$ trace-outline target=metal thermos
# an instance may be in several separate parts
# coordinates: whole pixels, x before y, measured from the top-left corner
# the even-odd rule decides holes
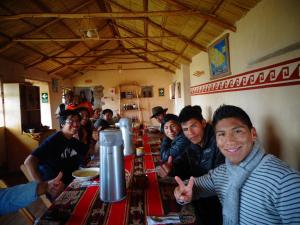
[[[124,165],[123,143],[121,131],[117,130],[104,130],[100,132],[100,199],[105,202],[116,202],[121,200],[126,197],[126,187]]]
[[[122,135],[124,143],[124,154],[125,156],[130,155],[136,153],[134,152],[135,148],[133,142],[132,124],[132,123],[131,119],[127,118],[121,118],[119,121],[119,126],[122,133]]]

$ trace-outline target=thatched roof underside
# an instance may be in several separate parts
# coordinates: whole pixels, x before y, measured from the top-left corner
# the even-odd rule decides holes
[[[58,75],[63,79],[72,78],[91,70],[101,71],[112,70],[143,69],[160,68],[172,73],[183,64],[190,63],[192,57],[202,51],[206,51],[213,40],[226,30],[236,31],[235,23],[260,1],[258,0],[62,0],[28,0],[24,1],[14,0],[1,0],[0,5],[0,56],[22,64],[27,68],[37,68],[51,75]]]

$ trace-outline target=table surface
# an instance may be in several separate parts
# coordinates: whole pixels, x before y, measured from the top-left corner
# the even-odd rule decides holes
[[[181,206],[176,203],[173,193],[176,184],[158,179],[155,172],[147,173],[148,183],[146,188],[135,182],[135,177],[142,174],[147,170],[156,168],[154,167],[160,163],[159,146],[159,139],[155,136],[145,135],[141,138],[135,137],[136,145],[143,145],[145,154],[139,157],[131,155],[124,158],[125,165],[125,169],[129,171],[130,175],[126,178],[127,188],[127,195],[125,199],[119,202],[113,203],[105,203],[100,200],[99,193],[99,178],[88,181],[80,181],[74,180],[56,200],[53,204],[37,222],[37,224],[63,224],[74,225],[93,224],[97,225],[140,224],[146,224],[146,215],[157,216],[166,215],[173,212],[180,212]],[[100,161],[94,161],[89,165],[96,166]]]

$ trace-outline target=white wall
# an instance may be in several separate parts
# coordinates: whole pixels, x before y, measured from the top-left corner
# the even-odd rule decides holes
[[[237,29],[236,33],[229,32],[230,57],[231,63],[232,76],[262,67],[276,64],[287,60],[296,58],[300,56],[299,44],[300,42],[300,16],[299,11],[300,5],[300,1],[296,0],[263,0],[236,24]],[[192,96],[192,104],[197,104],[201,105],[205,117],[210,120],[213,112],[220,104],[233,104],[241,107],[248,112],[252,120],[267,151],[273,153],[281,158],[294,168],[300,168],[300,153],[299,149],[300,143],[299,135],[300,131],[300,103],[299,99],[300,93],[300,86],[299,85],[265,88],[259,88],[251,90],[228,92],[206,94]],[[204,70],[205,74],[200,77],[191,76],[191,86],[200,85],[210,81],[208,62],[208,55],[205,53],[201,53],[194,57],[190,66],[190,73],[192,74],[198,70]]]
[[[176,71],[176,74],[173,81],[180,82],[181,86],[181,89],[180,98],[178,97],[179,95],[178,90],[176,87],[175,94],[175,112],[173,112],[177,115],[179,115],[180,112],[183,107],[191,104],[190,87],[190,66],[186,64],[185,65],[181,65],[181,69]]]
[[[117,71],[91,71],[87,73],[72,80],[74,86],[79,87],[91,87],[95,86],[100,85],[104,86],[104,98],[100,99],[106,104],[102,106],[103,109],[110,108],[115,112],[119,111],[120,104],[119,99],[119,95],[118,91],[113,99],[109,93],[109,88],[116,88],[117,92],[119,84],[124,84],[128,83],[135,82],[142,86],[153,86],[153,92],[154,96],[151,98],[142,98],[140,99],[143,110],[143,118],[146,123],[153,125],[158,125],[155,119],[150,120],[151,112],[151,108],[159,105],[168,108],[169,113],[174,113],[173,101],[169,99],[169,86],[172,82],[174,75],[171,74],[160,69],[152,69],[150,70],[124,70],[120,73]],[[158,88],[165,88],[165,96],[163,97],[158,96]]]

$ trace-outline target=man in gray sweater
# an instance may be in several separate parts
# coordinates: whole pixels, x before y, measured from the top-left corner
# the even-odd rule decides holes
[[[216,135],[217,144],[226,159],[226,163],[212,170],[206,175],[195,178],[191,177],[188,181],[184,182],[178,177],[174,177],[179,185],[174,191],[175,198],[179,204],[185,204],[208,192],[216,192],[221,202],[223,209],[223,224],[227,225],[276,224],[300,224],[300,173],[292,169],[273,155],[265,153],[257,138],[256,130],[252,125],[250,118],[241,108],[235,106],[223,105],[215,111],[213,121],[213,125]]]

